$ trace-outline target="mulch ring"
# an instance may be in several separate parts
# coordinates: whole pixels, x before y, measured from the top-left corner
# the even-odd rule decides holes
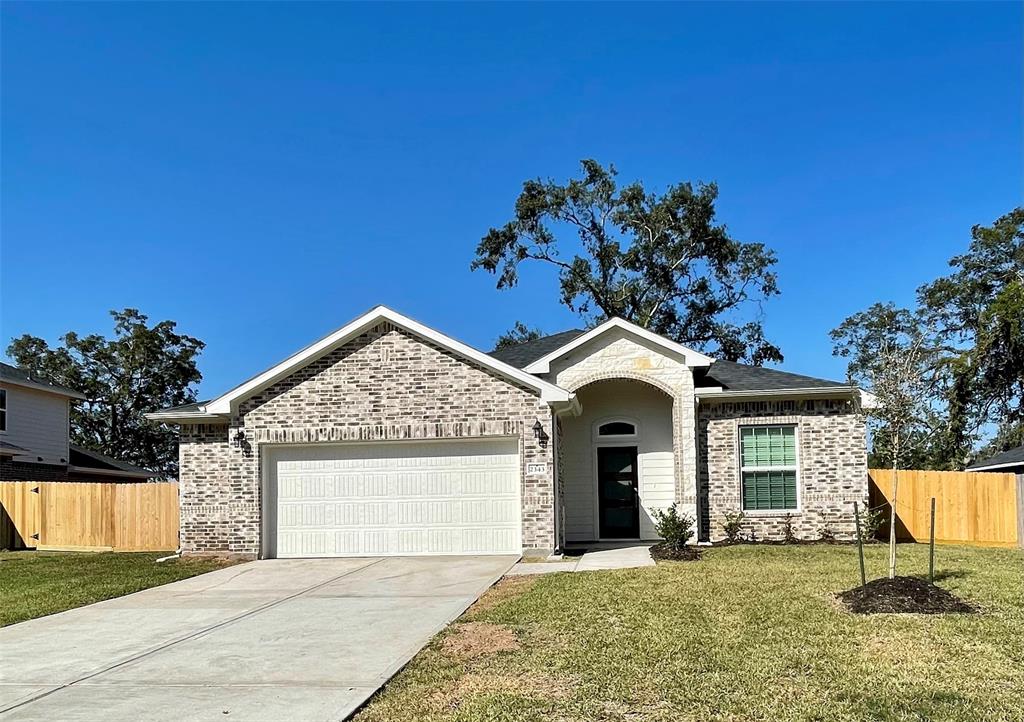
[[[899,576],[893,579],[883,578],[870,581],[866,585],[840,593],[836,596],[848,611],[860,614],[895,613],[937,614],[952,613],[977,613],[977,609],[944,589],[919,578]]]
[[[686,546],[680,549],[663,542],[651,547],[650,551],[652,558],[657,561],[695,561],[700,559],[701,551],[698,547]]]

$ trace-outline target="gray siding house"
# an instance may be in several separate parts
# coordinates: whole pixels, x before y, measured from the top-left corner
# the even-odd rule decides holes
[[[573,543],[656,539],[653,512],[675,504],[698,519],[701,540],[720,540],[725,513],[743,510],[748,530],[760,538],[780,538],[787,518],[798,536],[814,539],[826,531],[846,539],[853,534],[853,502],[867,498],[865,427],[852,402],[861,392],[845,384],[716,360],[617,318],[592,329],[570,331],[486,354],[385,307],[379,307],[215,399],[151,414],[150,419],[180,425],[181,539],[185,553],[215,552],[270,557],[509,553],[546,553]]]

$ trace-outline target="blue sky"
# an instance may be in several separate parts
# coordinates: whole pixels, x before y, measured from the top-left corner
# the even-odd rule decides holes
[[[719,217],[738,239],[763,241],[778,253],[781,295],[762,307],[769,338],[782,345],[787,370],[842,379],[845,365],[830,355],[829,328],[878,299],[910,304],[916,286],[945,272],[947,259],[967,246],[971,224],[990,222],[1022,201],[1022,11],[1018,3],[617,5],[173,4],[55,4],[4,2],[2,11],[2,166],[0,170],[0,341],[28,332],[54,341],[64,330],[110,333],[108,309],[132,306],[204,340],[202,395],[217,394],[381,302],[484,350],[517,319],[553,332],[578,324],[557,302],[555,277],[544,269],[526,272],[518,289],[498,293],[491,276],[468,270],[476,243],[489,227],[508,221],[522,180],[538,176],[567,179],[585,156],[616,164],[624,181],[639,178],[656,190],[683,180],[714,180],[720,185]]]

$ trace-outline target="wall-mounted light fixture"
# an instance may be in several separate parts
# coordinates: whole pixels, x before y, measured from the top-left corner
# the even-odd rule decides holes
[[[236,447],[244,447],[246,444],[246,438],[244,430],[239,429],[234,436],[232,440],[232,445]]]
[[[546,445],[548,439],[548,435],[545,430],[544,426],[540,420],[537,420],[532,427],[534,434],[534,438],[538,440],[542,446]]]

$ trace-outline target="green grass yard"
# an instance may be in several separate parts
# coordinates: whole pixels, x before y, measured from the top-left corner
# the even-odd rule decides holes
[[[20,551],[16,552],[0,552],[0,627],[123,595],[197,575],[225,566],[229,562],[215,559],[171,560],[158,564],[154,561],[167,553],[71,553]]]
[[[425,649],[356,716],[359,722],[514,720],[677,722],[692,720],[1024,720],[1024,553],[1017,550],[939,546],[937,556],[938,584],[982,608],[983,614],[960,616],[855,616],[840,609],[831,596],[858,583],[856,549],[836,546],[739,546],[709,550],[701,562],[661,563],[656,568],[552,575],[503,581]],[[927,573],[927,547],[900,545],[900,574]],[[885,574],[887,549],[881,545],[868,548],[869,577]]]

